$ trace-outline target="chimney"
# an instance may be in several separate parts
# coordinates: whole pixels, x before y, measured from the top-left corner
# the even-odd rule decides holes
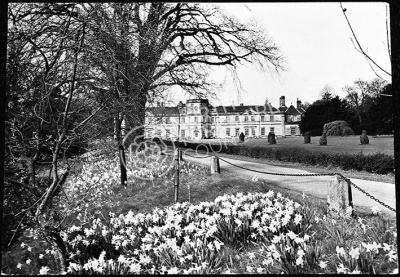
[[[280,100],[280,107],[286,107],[285,102],[285,96],[281,96],[279,100]]]
[[[297,97],[297,109],[300,109],[302,105],[301,106],[301,102]]]
[[[243,103],[240,103],[240,106],[243,106]]]

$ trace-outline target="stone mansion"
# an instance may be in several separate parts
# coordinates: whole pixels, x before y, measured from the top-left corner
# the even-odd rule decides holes
[[[270,103],[266,103],[259,105],[219,106],[214,106],[210,105],[208,99],[188,99],[184,105],[181,101],[176,107],[167,107],[160,103],[155,107],[149,108],[146,113],[145,124],[145,138],[156,137],[175,140],[179,133],[179,139],[184,140],[193,140],[209,138],[229,138],[238,137],[242,132],[247,137],[267,137],[269,132],[273,132],[278,136],[296,136],[300,135],[299,125],[301,118],[305,111],[299,99],[295,108],[292,104],[288,108],[285,104],[285,96],[281,96],[279,100],[280,105],[278,108],[272,107]]]

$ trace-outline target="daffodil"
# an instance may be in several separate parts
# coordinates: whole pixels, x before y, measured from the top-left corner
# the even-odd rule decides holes
[[[49,273],[50,269],[50,268],[46,266],[42,266],[44,267],[41,267],[39,271],[39,275],[47,275]]]
[[[343,247],[336,246],[336,252],[338,256],[342,256],[344,257],[346,256],[346,252]]]
[[[297,258],[296,261],[296,265],[300,265],[303,266],[304,264],[304,262],[302,256],[301,256]]]
[[[371,208],[372,213],[375,215],[380,214],[381,213],[381,209],[379,207],[375,206]]]
[[[320,269],[325,269],[327,267],[327,263],[326,262],[321,260],[319,263],[319,266],[322,268]]]
[[[360,254],[359,249],[360,248],[355,248],[353,249],[349,252],[349,255],[354,259],[358,259]]]

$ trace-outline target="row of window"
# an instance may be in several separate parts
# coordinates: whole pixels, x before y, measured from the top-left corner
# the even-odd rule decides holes
[[[156,133],[154,134],[158,137],[160,137],[162,136],[162,132],[161,129],[156,129]],[[166,129],[166,138],[169,139],[171,134],[171,131],[168,129]],[[181,137],[185,137],[186,133],[184,129],[183,129],[179,131],[181,131]],[[149,130],[147,133],[148,138],[153,136],[152,131]],[[196,130],[193,132],[195,133],[195,137],[197,137],[199,136],[199,132],[200,131]]]
[[[256,135],[256,128],[245,128],[245,132],[244,134],[245,136],[249,136],[251,129],[251,135],[254,136]],[[240,128],[235,128],[235,136],[239,136],[240,134]],[[226,130],[226,136],[231,136],[231,130],[232,129],[228,128]],[[267,128],[263,127],[261,129],[261,133],[260,135],[264,136],[266,132],[265,133],[266,129]],[[270,132],[274,133],[275,129],[274,127],[270,127]]]
[[[245,128],[244,136],[249,136],[251,130],[251,135],[254,136],[256,135],[256,129],[255,127],[253,128]],[[261,127],[261,136],[265,136],[266,134],[266,129],[265,127]],[[186,136],[186,132],[185,128],[180,130],[181,134],[180,133],[181,137],[185,137]],[[157,137],[161,137],[162,133],[161,129],[157,129],[156,131],[156,135]],[[240,128],[235,128],[235,135],[237,138],[240,134]],[[226,136],[231,136],[231,128],[226,128]],[[291,135],[295,135],[296,133],[296,129],[295,127],[291,127]],[[170,137],[170,133],[171,133],[169,129],[166,129],[166,138],[169,139]],[[196,138],[199,137],[199,131],[195,129],[194,134]],[[274,127],[270,127],[269,132],[274,133],[275,129]],[[148,130],[148,137],[152,137],[152,132]]]
[[[231,119],[233,119],[233,117],[231,118],[230,116],[226,116],[225,120],[226,122],[230,122]],[[235,122],[239,122],[240,120],[239,116],[234,116],[234,120]],[[266,117],[263,115],[260,116],[260,121],[265,121]],[[249,121],[249,116],[247,115],[244,116],[244,121]],[[274,121],[274,116],[272,115],[269,116],[269,121]],[[250,121],[256,121],[255,118],[255,116],[250,116]]]
[[[231,118],[230,116],[226,116],[225,118],[225,122],[230,122],[231,119],[234,119],[234,122],[240,122],[240,120],[239,116],[235,116]],[[250,121],[254,122],[256,121],[255,116],[251,116],[245,115],[244,117],[244,121],[246,122],[250,120]],[[193,117],[189,117],[189,119],[187,123],[191,122],[193,123],[197,123],[199,118],[200,117],[195,116]],[[166,123],[171,123],[171,118],[169,117],[165,117],[165,118],[163,121]],[[266,118],[265,117],[264,115],[261,115],[260,121],[263,122],[264,122]],[[275,121],[273,120],[275,119],[273,115],[270,116],[269,117],[269,121]],[[185,117],[180,118],[180,120],[181,123],[185,123]],[[211,119],[211,123],[214,123],[215,121],[215,117],[210,117]],[[205,116],[204,118],[203,116],[203,122],[207,121],[206,120]],[[146,123],[150,122],[149,121],[147,117],[146,119]],[[176,118],[175,121],[178,122],[178,118]]]

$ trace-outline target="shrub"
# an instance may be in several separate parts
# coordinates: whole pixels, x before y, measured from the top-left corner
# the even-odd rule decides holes
[[[196,148],[203,150],[208,150],[208,154],[217,153],[222,153],[245,156],[256,158],[268,159],[281,161],[301,163],[309,165],[325,166],[329,166],[329,165],[341,168],[345,170],[355,170],[359,171],[363,170],[369,172],[380,174],[384,174],[393,173],[394,169],[394,156],[381,153],[368,155],[358,154],[347,154],[343,153],[337,154],[330,154],[310,151],[305,149],[297,148],[293,147],[285,148],[259,147],[251,147],[240,145],[213,144],[180,142],[179,146],[196,150]],[[167,141],[163,141],[167,145],[177,145],[175,142]]]

